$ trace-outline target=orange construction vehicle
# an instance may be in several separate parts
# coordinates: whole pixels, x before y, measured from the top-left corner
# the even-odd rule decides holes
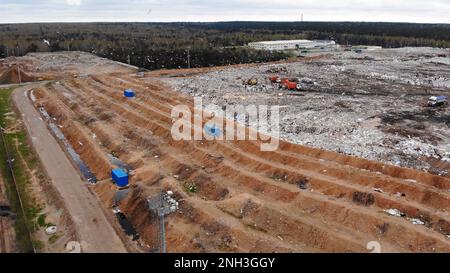
[[[272,76],[268,78],[270,79],[269,80],[273,83],[277,83],[279,81],[279,77],[277,76]]]
[[[287,78],[282,78],[280,81],[280,88],[287,89],[287,83],[289,83],[289,79]]]
[[[286,83],[286,89],[291,90],[295,90],[299,91],[301,86],[300,85],[299,83],[295,82],[290,82],[290,81]]]

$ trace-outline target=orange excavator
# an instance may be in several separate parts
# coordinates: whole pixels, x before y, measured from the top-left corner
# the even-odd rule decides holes
[[[281,78],[277,76],[270,76],[269,79],[272,83],[278,83],[280,88],[286,89],[289,90],[294,90],[299,91],[301,90],[301,86],[297,79]]]

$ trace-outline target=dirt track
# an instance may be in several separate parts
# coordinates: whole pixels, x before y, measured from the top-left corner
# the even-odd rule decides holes
[[[274,152],[261,152],[257,142],[243,141],[174,141],[170,134],[172,120],[169,114],[173,106],[179,104],[192,105],[192,99],[175,92],[164,86],[158,78],[147,78],[143,80],[127,74],[113,74],[66,80],[35,90],[38,105],[42,105],[56,121],[73,146],[99,179],[107,179],[112,165],[106,155],[111,152],[133,167],[132,193],[122,205],[122,210],[138,230],[144,243],[155,246],[157,223],[148,210],[145,199],[162,189],[174,191],[181,209],[166,219],[168,252],[192,251],[199,252],[223,251],[228,252],[369,252],[366,248],[368,241],[379,241],[384,252],[450,252],[450,218],[448,210],[450,206],[450,180],[423,172],[386,165],[380,163],[284,142],[280,143],[280,149]],[[111,206],[114,189],[108,182],[101,182],[95,188],[106,208]],[[124,99],[122,93],[124,88],[132,88],[138,93],[135,100]],[[395,208],[404,213],[403,217],[390,216],[384,210]]]
[[[59,145],[49,132],[45,123],[27,96],[27,91],[33,87],[29,86],[16,89],[13,93],[13,98],[18,108],[21,113],[29,135],[45,169],[54,186],[57,190],[65,202],[67,208],[76,226],[75,228],[80,241],[83,252],[126,252],[125,247],[106,218],[99,206],[98,201],[89,191],[85,182],[80,179],[80,177],[69,160],[61,149]]]

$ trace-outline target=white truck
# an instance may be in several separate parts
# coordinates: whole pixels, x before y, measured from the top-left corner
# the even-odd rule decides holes
[[[447,102],[447,97],[443,96],[433,96],[429,98],[428,102],[428,106],[432,107],[436,107],[445,105]]]

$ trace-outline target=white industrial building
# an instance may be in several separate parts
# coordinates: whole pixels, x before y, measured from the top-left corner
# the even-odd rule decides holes
[[[255,49],[264,50],[282,50],[309,49],[320,48],[318,49],[332,48],[336,47],[336,42],[329,40],[279,40],[277,41],[265,41],[249,43],[248,46]]]

